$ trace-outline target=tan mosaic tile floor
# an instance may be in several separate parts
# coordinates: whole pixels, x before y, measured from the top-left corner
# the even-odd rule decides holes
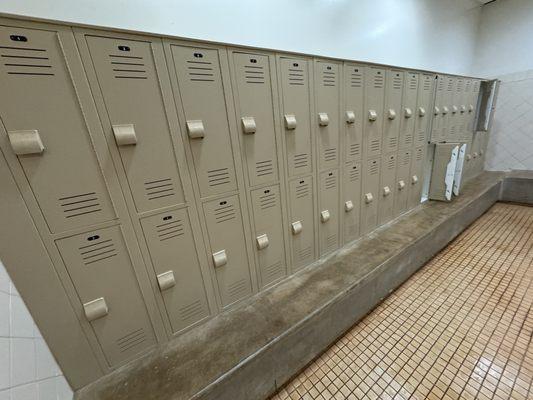
[[[531,309],[533,302],[533,207],[528,207],[498,203],[479,219],[324,353],[274,396],[270,400],[302,399],[533,399],[533,348],[532,344],[533,320]]]

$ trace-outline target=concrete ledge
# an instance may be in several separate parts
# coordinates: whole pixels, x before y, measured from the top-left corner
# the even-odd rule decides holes
[[[462,195],[451,203],[427,202],[341,251],[334,257],[320,264],[307,268],[279,285],[254,297],[237,309],[219,315],[207,323],[161,346],[150,354],[114,372],[77,392],[75,398],[85,400],[186,399],[249,400],[266,398],[307,364],[424,264],[471,223],[499,200],[505,184],[505,173],[487,172],[465,184]],[[517,189],[512,184],[507,194],[510,198]]]
[[[500,198],[502,201],[506,201],[527,204],[533,204],[533,171],[520,171],[516,170],[508,173],[502,185],[502,192]]]

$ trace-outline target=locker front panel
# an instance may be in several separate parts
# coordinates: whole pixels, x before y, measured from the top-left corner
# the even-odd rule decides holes
[[[119,151],[124,171],[138,212],[143,212],[177,204],[181,204],[185,201],[172,141],[153,55],[154,48],[150,42],[127,40],[94,36],[85,37],[112,128],[111,136],[115,135],[115,142]],[[130,126],[136,138],[136,143],[121,143],[117,130],[124,126]]]
[[[219,51],[215,49],[198,48],[185,46],[171,45],[171,55],[180,95],[178,101],[182,104],[185,120],[181,122],[183,131],[187,133],[194,166],[190,171],[196,175],[201,198],[237,190],[236,174],[228,121],[228,109],[226,103],[222,78]],[[203,127],[203,133],[195,134],[191,131],[194,120]]]
[[[341,121],[344,120],[345,134],[345,140],[344,144],[345,150],[345,161],[349,161],[360,160],[362,156],[363,142],[363,120],[365,116],[364,103],[364,73],[365,67],[361,65],[344,63],[344,77],[345,79],[344,86],[345,106],[344,115],[341,115]]]
[[[290,177],[298,176],[308,174],[312,172],[313,164],[313,160],[311,126],[311,98],[309,72],[310,68],[308,60],[281,57],[279,62],[280,68],[281,89],[283,134],[284,135],[286,154],[286,168]],[[295,126],[291,124],[291,118],[294,118],[296,122]]]
[[[398,152],[397,169],[395,188],[394,209],[394,215],[397,216],[408,210],[409,191],[410,181],[410,175],[412,159],[412,152],[411,148],[406,150],[402,150]]]
[[[456,77],[447,76],[445,79],[445,85],[444,104],[442,112],[443,118],[442,141],[451,141],[451,131],[453,123],[453,98],[454,92],[456,85]]]
[[[320,173],[319,200],[319,231],[320,253],[321,256],[327,255],[339,248],[339,182],[338,170],[331,170]]]
[[[210,263],[215,272],[218,289],[222,305],[225,307],[251,295],[252,287],[244,233],[244,228],[239,199],[236,195],[203,203],[203,208],[207,226],[209,245]]]
[[[166,212],[141,219],[142,228],[148,248],[155,273],[153,278],[159,286],[173,333],[178,332],[208,317],[210,313],[207,298],[206,289],[201,272],[198,253],[205,251],[197,247],[192,231],[187,209]],[[172,280],[169,284],[164,280],[168,277]]]
[[[364,165],[361,199],[361,234],[365,234],[377,227],[378,221],[378,206],[380,190],[379,191],[380,177],[380,158],[375,158],[366,161]]]
[[[344,243],[350,242],[358,238],[360,234],[360,222],[361,200],[361,183],[362,177],[361,162],[351,162],[345,164],[343,178],[343,197],[341,205],[341,212],[343,225],[344,239]]]
[[[386,70],[386,85],[385,100],[383,122],[383,149],[384,153],[389,153],[397,150],[398,148],[399,135],[402,118],[402,93],[403,89],[404,73],[398,70]]]
[[[414,148],[411,166],[409,187],[410,185],[409,194],[408,192],[409,198],[407,206],[409,210],[419,205],[421,201],[422,190],[423,186],[424,168],[423,169],[426,149],[424,146],[422,146],[415,149]]]
[[[0,30],[0,54],[3,61],[0,65],[0,91],[5,95],[0,97],[0,113],[1,121],[11,138],[30,138],[34,148],[28,148],[29,154],[19,154],[18,160],[51,232],[58,232],[115,219],[116,215],[96,156],[68,65],[57,32],[41,30],[14,28],[2,26]],[[13,34],[26,38],[25,42],[10,39]]]
[[[419,81],[419,74],[411,72],[405,72],[403,97],[401,115],[400,140],[399,147],[403,149],[412,147],[414,140],[417,100]]]
[[[88,320],[98,340],[109,366],[116,366],[155,345],[156,341],[153,330],[133,268],[131,260],[119,226],[113,226],[58,240],[56,243],[66,268],[76,290],[82,306],[80,318]]]
[[[417,108],[414,112],[415,126],[414,146],[417,147],[427,144],[429,132],[430,123],[432,115],[432,111],[431,107],[433,100],[434,80],[434,75],[426,74],[421,74],[420,76],[417,100]]]
[[[366,158],[374,157],[381,154],[383,125],[385,86],[385,69],[370,67],[365,67],[365,109],[363,135],[364,148]]]
[[[445,107],[447,107],[446,100],[446,95],[445,84],[446,86],[445,76],[437,75],[435,103],[432,111],[433,117],[431,136],[431,142],[435,143],[440,142],[444,140],[443,134],[445,125]]]
[[[380,191],[378,195],[379,200],[378,203],[378,224],[381,225],[393,219],[394,217],[394,205],[395,185],[397,166],[397,155],[395,152],[382,156],[381,165]]]
[[[454,78],[454,82],[451,97],[450,123],[448,141],[456,142],[460,139],[461,108],[462,98],[464,91],[464,80],[461,78]]]

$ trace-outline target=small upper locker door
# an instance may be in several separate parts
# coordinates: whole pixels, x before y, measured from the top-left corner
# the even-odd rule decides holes
[[[399,145],[401,149],[409,148],[413,146],[415,127],[415,116],[417,101],[419,74],[411,72],[405,72],[404,87],[401,116],[400,141]]]
[[[345,137],[345,161],[349,162],[362,159],[363,137],[364,100],[364,67],[360,65],[344,63],[344,87],[345,105],[344,117]]]
[[[365,156],[367,158],[375,157],[381,154],[383,123],[383,114],[385,91],[385,69],[370,67],[365,67],[365,108],[366,114],[364,120],[363,137]]]
[[[445,84],[445,77],[439,74],[436,80],[436,91],[435,102],[433,110],[433,116],[431,136],[431,142],[435,143],[443,141],[444,118],[445,116],[444,112],[444,108],[447,107],[445,103],[446,99]]]
[[[434,75],[428,74],[420,74],[417,101],[417,108],[415,112],[415,128],[414,147],[425,145],[428,139],[431,115],[431,111],[430,109],[433,99],[435,79]]]
[[[402,108],[402,95],[404,75],[402,71],[396,70],[387,70],[386,75],[386,86],[385,103],[383,121],[383,144],[384,152],[388,153],[396,151],[398,148],[398,142],[402,117],[401,106]]]

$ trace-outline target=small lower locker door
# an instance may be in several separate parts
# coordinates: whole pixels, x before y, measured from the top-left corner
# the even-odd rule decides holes
[[[89,321],[110,366],[117,366],[157,343],[153,330],[121,231],[120,226],[113,226],[62,239],[56,242],[58,248],[81,302],[83,318]]]
[[[411,162],[412,156],[412,150],[408,149],[409,150],[400,150],[398,154],[396,181],[394,191],[395,189],[394,202],[394,215],[397,216],[401,214],[407,210],[409,196],[408,196],[410,181]]]
[[[148,217],[142,219],[141,223],[155,273],[153,279],[157,281],[166,309],[167,314],[171,324],[172,332],[176,333],[193,324],[206,318],[210,315],[207,299],[206,290],[201,272],[197,248],[193,236],[188,212],[185,208]]]
[[[378,220],[378,201],[380,177],[380,157],[366,161],[363,173],[361,205],[361,234],[365,234],[373,230],[377,226]]]
[[[343,220],[344,243],[351,242],[359,237],[360,229],[360,209],[361,187],[361,180],[362,174],[361,167],[361,163],[353,162],[345,164],[343,178],[343,200],[341,214],[343,215],[342,222]]]
[[[412,160],[409,185],[410,185],[408,205],[408,209],[411,209],[415,207],[420,204],[423,184],[423,177],[424,171],[423,171],[425,152],[426,150],[424,146],[422,146],[415,149],[414,151]]]
[[[323,256],[336,250],[339,246],[339,183],[338,170],[332,170],[321,173],[320,177],[319,198],[319,227],[320,255]]]
[[[293,270],[296,270],[316,260],[315,243],[314,219],[315,211],[313,194],[314,192],[314,183],[312,177],[297,178],[289,182],[290,217],[289,226],[292,248],[292,262]]]
[[[251,295],[252,291],[251,276],[249,268],[243,222],[239,199],[236,195],[208,202],[203,205],[209,239],[209,247],[211,255],[211,264],[215,271],[218,289],[222,305],[226,307]]]
[[[378,224],[381,225],[393,219],[394,217],[394,197],[395,191],[394,189],[396,176],[397,162],[397,156],[396,152],[391,154],[388,154],[382,157],[380,188],[378,206]]]

